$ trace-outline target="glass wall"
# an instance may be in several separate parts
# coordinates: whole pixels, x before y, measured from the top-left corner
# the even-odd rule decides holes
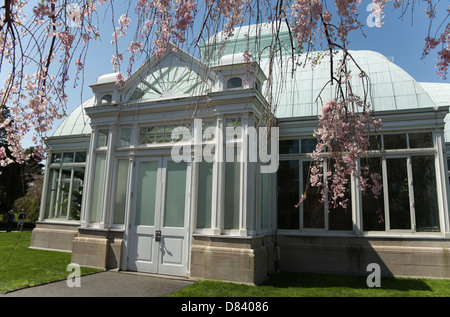
[[[65,220],[80,220],[80,216],[84,185],[86,153],[85,151],[82,152],[68,152],[52,153],[49,168],[49,178],[47,188],[45,208],[44,215],[44,219]]]
[[[327,197],[322,201],[322,188],[309,186],[310,157],[315,145],[314,140],[306,139],[280,140],[280,167],[278,171],[278,229],[300,230],[319,229],[343,231],[353,231],[353,226],[358,225],[359,230],[367,232],[381,231],[388,232],[404,231],[411,232],[441,232],[437,190],[436,155],[432,132],[415,132],[413,133],[385,134],[377,136],[378,146],[373,145],[368,157],[360,161],[360,172],[368,179],[371,186],[366,190],[348,191],[348,209],[338,208],[327,210]],[[370,177],[371,173],[378,173],[383,188],[377,197],[373,194]],[[296,208],[302,193],[306,193],[306,200]],[[357,181],[349,178],[347,186],[354,182],[356,188]],[[330,170],[326,160],[324,160],[324,168]],[[352,207],[352,203],[356,198],[360,202]],[[351,197],[352,192],[357,193],[359,197]],[[359,224],[356,219],[362,219]]]

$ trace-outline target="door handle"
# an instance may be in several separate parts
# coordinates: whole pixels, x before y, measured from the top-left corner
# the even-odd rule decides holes
[[[156,230],[155,233],[155,240],[156,242],[160,242],[161,238],[161,230]]]

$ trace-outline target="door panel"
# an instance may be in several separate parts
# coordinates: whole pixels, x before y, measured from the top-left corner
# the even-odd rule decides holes
[[[156,229],[155,224],[159,219],[160,199],[160,189],[158,185],[161,181],[161,173],[160,168],[162,159],[155,159],[153,160],[138,160],[137,163],[136,179],[134,188],[135,198],[133,211],[135,211],[129,236],[130,238],[128,257],[128,270],[141,271],[152,273],[156,273],[157,269],[157,256],[158,250],[154,249],[155,239],[155,233]]]
[[[164,167],[165,182],[164,203],[162,210],[164,215],[162,216],[163,222],[161,230],[162,234],[162,238],[160,248],[160,259],[158,271],[165,274],[181,275],[185,275],[186,267],[185,254],[187,251],[187,238],[185,222],[187,208],[186,204],[187,190],[187,163],[183,162],[177,163],[170,160],[170,158],[165,158],[163,163]]]
[[[130,228],[130,236],[128,259],[128,269],[147,272],[185,276],[187,267],[187,231],[186,227],[189,203],[187,198],[188,188],[188,166],[186,162],[175,163],[168,157],[162,157],[154,160],[142,159],[137,161],[136,177],[135,182],[134,220]],[[154,239],[157,232],[161,235],[160,239]]]

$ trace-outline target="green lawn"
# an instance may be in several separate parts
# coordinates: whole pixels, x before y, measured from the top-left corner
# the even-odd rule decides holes
[[[70,262],[72,254],[64,252],[49,251],[29,249],[31,238],[31,232],[22,232],[19,237],[19,232],[0,232],[0,293],[4,293],[22,288],[46,283],[58,280],[65,280],[71,272],[67,271],[67,266]],[[81,267],[81,275],[94,273],[100,271],[96,269],[86,268]]]
[[[272,277],[267,281],[261,285],[257,286],[211,281],[199,281],[181,290],[170,295],[174,297],[287,297],[450,297],[450,279],[424,279],[402,278],[381,278],[381,288],[369,288],[366,283],[366,277],[334,275],[299,273],[282,273]]]
[[[282,273],[271,278],[261,285],[257,286],[211,281],[199,281],[169,296],[176,297],[450,297],[450,279],[439,279],[381,278],[381,288],[369,288],[366,283],[366,277],[295,273]],[[18,232],[7,233],[3,232],[0,235],[0,293],[2,293],[30,286],[66,279],[71,272],[66,271],[71,258],[70,253],[29,249],[31,237],[31,232],[24,232],[19,236]],[[100,271],[96,269],[82,268],[80,272],[84,275]]]

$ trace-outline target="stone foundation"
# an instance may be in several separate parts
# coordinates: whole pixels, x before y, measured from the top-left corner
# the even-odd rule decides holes
[[[365,238],[321,237],[277,236],[277,242],[280,248],[280,271],[288,271],[358,275],[368,275],[367,268],[368,264],[375,263],[380,265],[382,276],[415,276],[445,278],[450,278],[450,239],[407,239],[385,238]]]
[[[257,237],[255,238],[246,237],[202,236],[193,236],[191,250],[191,262],[190,275],[191,279],[205,279],[235,282],[253,284],[259,284],[267,278],[269,270],[273,270],[272,257],[273,251],[273,246],[270,238]]]
[[[119,269],[120,267],[122,254],[123,232],[119,232],[107,230],[99,230],[95,229],[79,228],[77,237],[75,237],[73,241],[72,262],[84,266],[105,269]]]
[[[79,224],[72,225],[68,224],[37,223],[35,228],[33,229],[32,234],[30,247],[38,249],[45,249],[63,251],[68,252],[72,252],[73,239],[77,236]]]

